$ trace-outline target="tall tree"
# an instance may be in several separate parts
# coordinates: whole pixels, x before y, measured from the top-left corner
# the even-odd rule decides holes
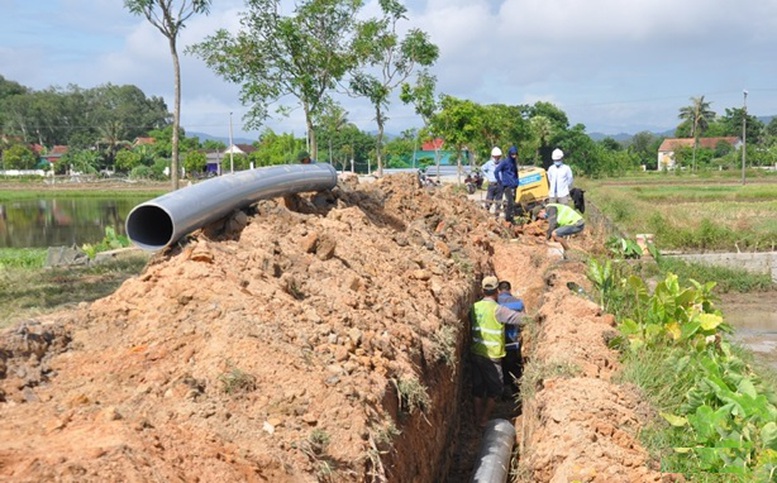
[[[132,13],[136,15],[142,15],[168,39],[168,45],[172,56],[174,72],[174,106],[173,117],[171,174],[172,186],[174,190],[178,189],[180,173],[179,164],[179,140],[181,89],[180,63],[177,48],[177,41],[180,30],[185,27],[185,22],[194,15],[202,13],[208,15],[211,0],[179,0],[177,9],[175,0],[125,0],[124,5]]]
[[[306,0],[297,5],[293,15],[285,16],[280,13],[280,0],[246,0],[248,11],[241,14],[242,29],[234,36],[223,28],[202,42],[193,46],[189,50],[204,60],[209,67],[228,81],[241,84],[241,102],[251,107],[247,116],[246,126],[257,128],[269,117],[268,106],[287,95],[297,99],[304,112],[311,154],[315,160],[318,151],[314,121],[338,83],[353,64],[354,57],[348,46],[353,36],[356,15],[362,4],[362,0]],[[288,115],[288,106],[280,106],[276,112]]]
[[[385,123],[388,119],[386,114],[392,92],[406,82],[417,65],[429,67],[436,61],[439,55],[439,49],[429,39],[427,34],[419,29],[412,29],[402,38],[398,30],[398,23],[402,20],[406,20],[406,7],[396,0],[378,0],[383,13],[382,18],[369,20],[358,25],[358,32],[354,42],[353,49],[357,56],[357,64],[350,81],[350,89],[355,95],[367,98],[372,104],[378,129],[376,141],[377,174],[381,177],[383,168],[382,147]]]
[[[692,170],[696,171],[696,152],[700,138],[707,129],[715,117],[715,112],[710,109],[710,102],[704,100],[704,96],[700,97],[693,97],[690,99],[692,103],[690,106],[682,107],[678,116],[683,121],[688,123],[691,127],[691,136],[694,140],[692,159]]]

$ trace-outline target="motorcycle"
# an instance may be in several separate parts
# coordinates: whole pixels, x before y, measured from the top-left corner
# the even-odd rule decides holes
[[[482,174],[479,170],[475,170],[468,174],[464,181],[469,194],[474,194],[478,190],[482,189],[484,178]]]

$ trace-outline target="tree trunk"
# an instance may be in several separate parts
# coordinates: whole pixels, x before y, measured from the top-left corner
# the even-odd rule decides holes
[[[176,191],[179,187],[179,175],[180,171],[179,166],[179,141],[181,90],[181,85],[180,64],[176,46],[176,40],[173,35],[169,40],[170,49],[173,60],[174,72],[174,101],[173,122],[171,172],[172,189]]]
[[[376,110],[376,119],[378,127],[378,131],[376,139],[376,147],[377,169],[377,176],[382,178],[383,172],[383,166],[381,149],[384,130],[384,124],[382,115],[381,111],[378,107]]]

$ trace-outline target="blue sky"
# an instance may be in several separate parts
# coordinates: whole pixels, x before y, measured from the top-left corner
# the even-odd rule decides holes
[[[438,77],[438,91],[480,103],[531,104],[537,101],[551,101],[566,112],[572,124],[583,123],[589,132],[612,134],[645,130],[662,131],[676,127],[679,108],[690,104],[690,98],[703,95],[717,114],[743,106],[743,90],[747,90],[748,113],[759,116],[777,115],[777,1],[771,0],[494,0],[408,0],[409,19],[404,26],[423,28],[442,51],[433,73]],[[162,96],[172,109],[173,78],[172,62],[165,38],[142,17],[132,16],[123,6],[123,0],[0,0],[0,75],[34,89],[74,84],[85,89],[108,83],[136,85],[149,96]],[[239,104],[239,88],[218,78],[199,59],[183,54],[184,46],[200,41],[220,27],[236,31],[243,0],[213,0],[210,15],[191,18],[179,41],[182,69],[182,123],[187,132],[205,132],[219,136],[228,136],[231,111],[234,136],[255,139],[259,132],[244,132],[241,119],[247,109]],[[395,133],[422,124],[409,108],[395,100],[389,111],[387,131]],[[371,109],[366,102],[346,98],[341,100],[350,120],[364,130],[375,130]],[[266,124],[277,131],[304,133],[304,120],[298,108],[290,117],[273,119]]]

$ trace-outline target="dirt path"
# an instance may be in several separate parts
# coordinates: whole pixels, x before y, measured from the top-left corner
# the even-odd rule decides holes
[[[524,402],[524,415],[516,420],[522,452],[519,472],[531,481],[563,481],[561,477],[593,481],[653,481],[643,452],[632,438],[639,426],[638,397],[609,381],[618,361],[602,344],[612,320],[599,314],[596,305],[571,295],[564,285],[568,279],[584,284],[583,266],[550,257],[539,226],[512,234],[464,196],[448,188],[431,191],[418,188],[414,175],[397,175],[363,185],[345,177],[332,193],[261,202],[247,215],[239,211],[228,222],[197,232],[187,242],[154,257],[142,275],[125,282],[113,295],[72,310],[33,320],[0,334],[0,481],[439,481],[451,470],[462,478],[471,466],[479,435],[468,426],[466,363],[467,312],[479,293],[478,284],[484,273],[510,279],[539,323],[527,337],[532,362],[538,364],[534,397]],[[574,376],[541,372],[560,363],[579,367]],[[593,241],[584,235],[572,243],[582,250]],[[512,418],[515,409],[509,401],[498,412]],[[471,442],[457,449],[453,441]]]

